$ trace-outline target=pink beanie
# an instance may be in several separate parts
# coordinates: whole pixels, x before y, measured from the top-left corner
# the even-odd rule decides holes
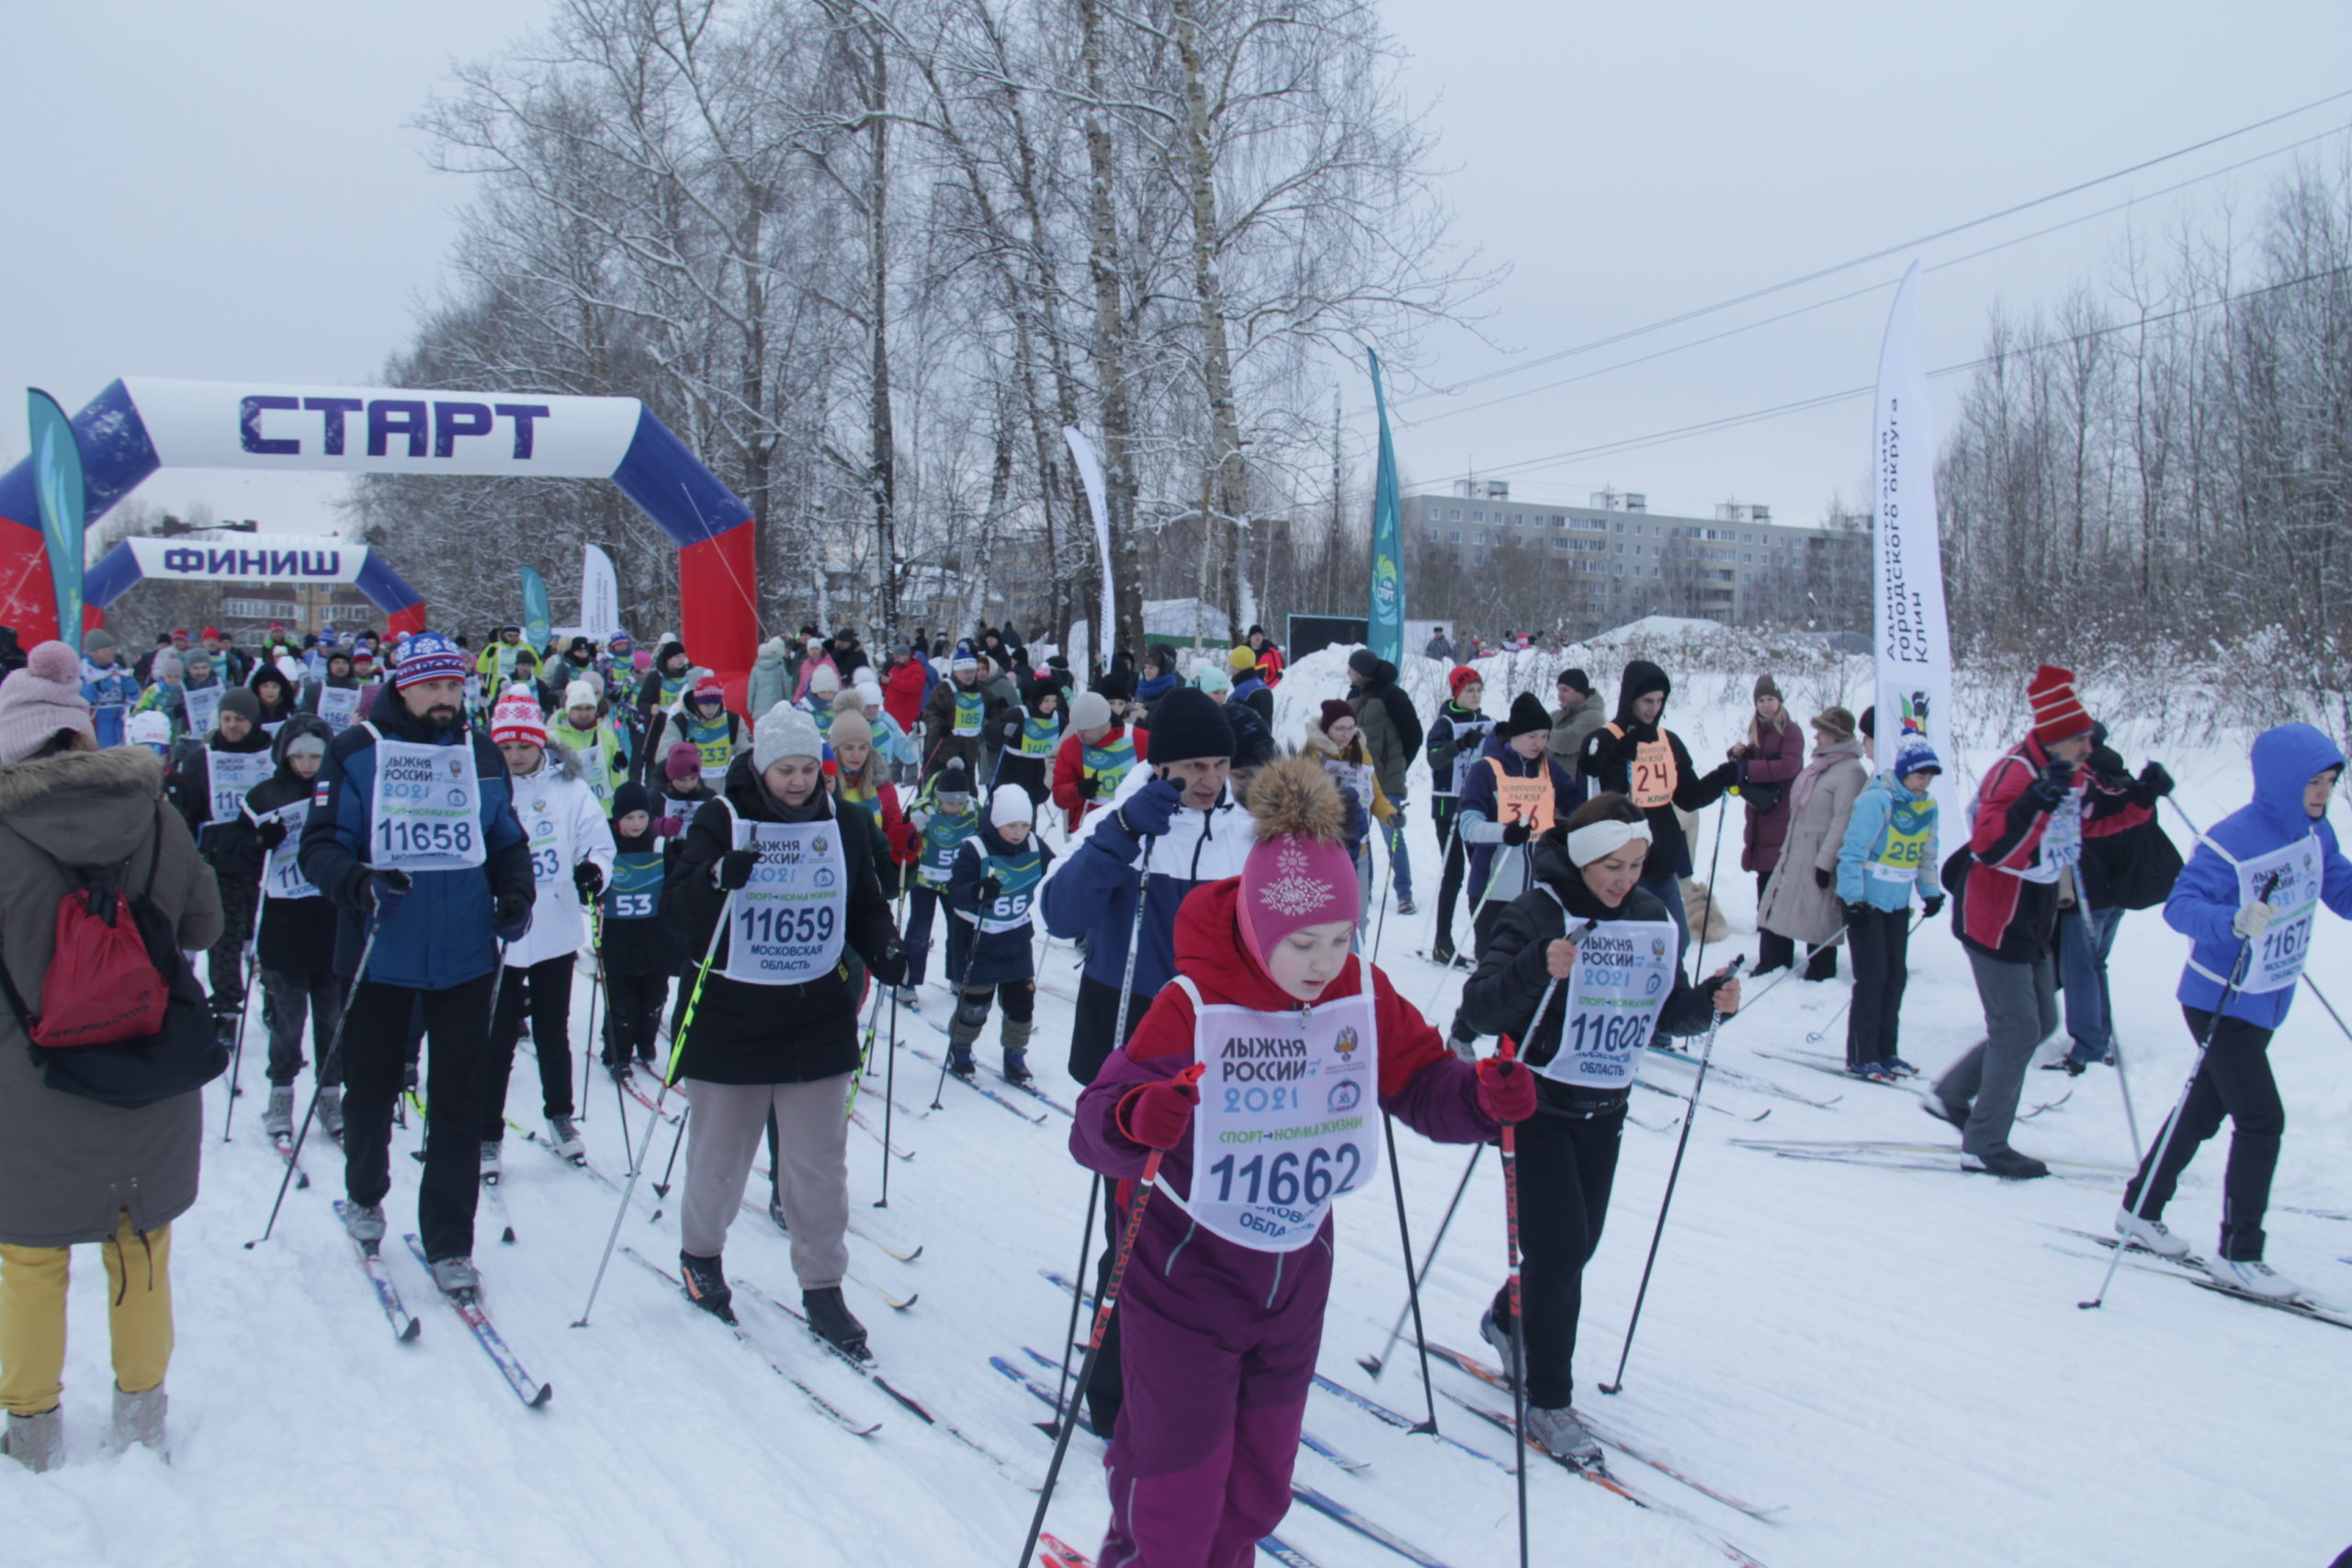
[[[14,764],[30,759],[62,728],[95,737],[90,707],[81,695],[80,659],[62,641],[50,640],[31,649],[26,665],[0,682],[0,764]]]
[[[1342,842],[1347,811],[1328,773],[1309,757],[1284,759],[1261,772],[1250,784],[1250,806],[1259,839],[1246,859],[1240,880],[1240,924],[1246,948],[1262,967],[1267,955],[1290,934],[1306,927],[1356,919],[1361,900],[1355,866]]]

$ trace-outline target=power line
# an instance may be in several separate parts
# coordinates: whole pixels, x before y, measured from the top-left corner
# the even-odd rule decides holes
[[[1577,384],[1729,338],[1891,288],[1902,281],[1899,276],[1695,339],[1538,386],[1504,393],[1478,403],[1443,410],[1417,419],[1400,419],[1397,423],[1408,430]],[[2352,130],[2350,122],[2158,189],[1925,267],[1922,275],[1931,275],[2018,245],[2127,209],[2142,202],[2156,199]]]
[[[1481,468],[1476,473],[1453,476],[1430,482],[1443,484],[1457,479],[1494,478],[1589,458],[1611,456],[1826,407],[1875,394],[1875,382],[1759,409],[1502,465]],[[2218,299],[2195,301],[2155,315],[2137,316],[2105,327],[2008,350],[2004,356],[1986,355],[1929,370],[1929,378],[1942,378],[1973,370],[1993,363],[1996,357],[2023,357],[2069,344],[2153,326],[2195,313],[2232,306],[2292,288],[2352,274],[2352,264],[2345,264]]]
[[[1434,397],[1450,396],[1470,388],[1719,312],[1980,227],[2181,158],[2352,96],[2350,88],[2226,132],[1983,216],[1719,301],[1453,383],[1390,399],[1392,408]]]

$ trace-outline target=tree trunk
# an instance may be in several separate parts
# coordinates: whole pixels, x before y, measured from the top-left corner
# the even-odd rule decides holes
[[[1125,325],[1121,306],[1118,231],[1111,190],[1115,170],[1114,150],[1102,114],[1104,91],[1101,7],[1098,0],[1078,0],[1082,33],[1082,62],[1089,101],[1084,131],[1089,164],[1090,244],[1089,273],[1093,290],[1095,350],[1102,387],[1102,460],[1114,558],[1106,568],[1114,572],[1118,635],[1108,646],[1135,649],[1140,659],[1143,643],[1143,591],[1135,513],[1138,485],[1132,468],[1132,420],[1125,380]]]

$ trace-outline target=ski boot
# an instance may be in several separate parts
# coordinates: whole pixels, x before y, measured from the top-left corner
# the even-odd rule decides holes
[[[694,1304],[729,1324],[737,1321],[731,1310],[731,1290],[724,1277],[721,1258],[718,1256],[700,1258],[682,1251],[679,1258],[684,1293]]]
[[[2189,1245],[2155,1219],[2135,1216],[2128,1204],[2118,1209],[2113,1227],[2124,1246],[2142,1248],[2167,1258],[2179,1259],[2188,1258],[2191,1250]]]
[[[950,1043],[948,1054],[947,1070],[958,1078],[969,1081],[975,1077],[976,1069],[970,1043]]]
[[[1599,1464],[1603,1456],[1600,1442],[1569,1408],[1529,1407],[1526,1413],[1526,1435],[1547,1453],[1579,1468]]]
[[[780,1198],[772,1196],[767,1206],[767,1213],[773,1224],[781,1231],[789,1234],[789,1226],[786,1211]]]
[[[345,1124],[343,1104],[344,1089],[340,1085],[322,1086],[318,1089],[317,1113],[324,1131],[330,1139],[340,1145],[344,1139]]]
[[[568,1115],[554,1115],[548,1118],[549,1138],[558,1155],[576,1164],[584,1163],[584,1142],[578,1133],[572,1117]]]
[[[458,1256],[432,1261],[428,1268],[435,1285],[446,1294],[464,1298],[479,1295],[481,1281],[479,1274],[469,1257]]]
[[[499,1141],[483,1141],[480,1146],[480,1176],[485,1183],[494,1183],[500,1179],[503,1174],[502,1156],[503,1145]]]
[[[6,1419],[5,1435],[0,1435],[0,1451],[35,1473],[44,1472],[58,1464],[63,1454],[62,1405],[29,1416],[10,1414]]]
[[[1919,1071],[1917,1067],[1899,1056],[1890,1056],[1882,1059],[1882,1065],[1885,1066],[1898,1078],[1905,1078],[1920,1077]]]
[[[2026,1180],[2041,1179],[2049,1176],[2049,1168],[2045,1163],[2022,1154],[2003,1144],[1981,1153],[1962,1150],[1962,1170],[1991,1174],[2007,1180]]]
[[[1033,1028],[1033,1023],[1007,1018],[1002,1023],[1001,1039],[1004,1078],[1017,1086],[1026,1087],[1035,1080],[1026,1062],[1026,1050]]]
[[[921,998],[919,987],[911,985],[903,985],[896,987],[896,998],[899,1006],[910,1011],[921,1013]]]
[[[217,1040],[223,1050],[233,1052],[237,1043],[241,1021],[237,1012],[215,1012],[213,1019]]]
[[[115,1387],[107,1448],[118,1456],[135,1445],[147,1447],[168,1460],[165,1432],[165,1420],[168,1400],[161,1383],[134,1394]]]
[[[293,1131],[292,1111],[294,1092],[289,1085],[272,1085],[262,1118],[266,1134],[273,1140],[291,1138]]]
[[[372,1253],[380,1244],[386,1233],[386,1220],[380,1204],[362,1204],[353,1201],[345,1203],[344,1213],[347,1232],[355,1242]]]
[[[1517,1359],[1510,1324],[1498,1319],[1490,1305],[1480,1320],[1479,1335],[1497,1353],[1508,1381],[1517,1382]]]
[[[1409,897],[1399,897],[1396,908],[1399,916],[1410,916],[1417,913],[1417,906]]]
[[[1894,1076],[1883,1061],[1874,1060],[1847,1068],[1849,1074],[1866,1080],[1880,1083],[1894,1083]]]
[[[839,1286],[802,1292],[802,1304],[812,1331],[849,1357],[861,1361],[872,1359],[865,1329],[848,1310]]]
[[[2232,1289],[2272,1302],[2290,1303],[2300,1301],[2304,1293],[2297,1283],[2276,1272],[2261,1260],[2239,1260],[2217,1258],[2207,1267],[2216,1280]]]

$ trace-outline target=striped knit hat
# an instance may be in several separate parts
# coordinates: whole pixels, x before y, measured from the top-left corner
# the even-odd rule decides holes
[[[444,634],[428,631],[418,633],[405,642],[391,681],[397,689],[436,679],[463,681],[471,671],[470,661],[454,641]]]
[[[2028,694],[2033,715],[2032,734],[2044,746],[2087,733],[2095,723],[2080,700],[2077,682],[2074,671],[2046,663],[2038,669],[2029,684]]]

